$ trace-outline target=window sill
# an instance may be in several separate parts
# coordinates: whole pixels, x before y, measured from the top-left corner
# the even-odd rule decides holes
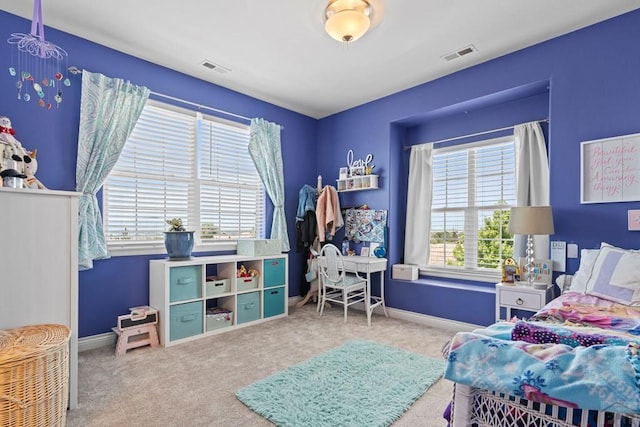
[[[108,245],[108,249],[112,257],[127,256],[152,255],[157,255],[166,254],[166,249],[163,242],[153,243],[126,243],[110,242]],[[237,247],[237,244],[235,240],[227,241],[211,242],[196,244],[193,249],[193,253],[200,252],[210,252],[235,251]]]
[[[410,281],[409,283],[417,284],[428,287],[452,289],[458,291],[464,291],[487,294],[495,294],[495,283],[485,283],[474,281],[468,281],[459,279],[448,279],[430,276],[421,276],[420,278],[414,281]]]
[[[498,271],[470,271],[462,269],[457,270],[447,269],[442,269],[422,267],[420,270],[420,276],[425,276],[437,278],[452,279],[456,279],[462,281],[470,281],[492,283],[494,284],[501,281],[501,273]]]

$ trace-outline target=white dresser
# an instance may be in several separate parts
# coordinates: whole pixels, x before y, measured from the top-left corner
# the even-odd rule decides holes
[[[69,408],[77,408],[78,298],[78,200],[81,193],[62,191],[0,188],[0,330],[35,324],[54,323],[66,325],[71,329],[70,350],[70,361]]]

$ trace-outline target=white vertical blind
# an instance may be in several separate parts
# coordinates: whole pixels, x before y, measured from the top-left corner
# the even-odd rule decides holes
[[[433,192],[429,266],[434,267],[477,269],[499,267],[501,259],[512,255],[512,236],[504,232],[508,224],[509,208],[515,204],[515,159],[513,137],[503,137],[472,144],[460,145],[434,150],[433,163]]]
[[[249,127],[149,100],[116,165],[104,185],[103,194],[104,229],[108,241],[130,241],[139,242],[161,240],[167,228],[164,220],[180,216],[188,230],[198,230],[201,240],[229,239],[263,236],[264,189],[248,153]]]

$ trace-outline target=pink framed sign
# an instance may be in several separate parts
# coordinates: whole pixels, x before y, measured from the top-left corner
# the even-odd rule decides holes
[[[640,134],[633,134],[624,136],[581,142],[581,203],[602,203],[636,201],[640,200]]]

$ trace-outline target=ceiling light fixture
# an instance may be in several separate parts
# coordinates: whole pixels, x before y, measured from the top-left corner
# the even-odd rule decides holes
[[[366,0],[331,0],[325,10],[325,16],[326,20],[325,27],[326,32],[333,38],[338,41],[346,43],[354,42],[363,36],[370,28],[372,8]]]

